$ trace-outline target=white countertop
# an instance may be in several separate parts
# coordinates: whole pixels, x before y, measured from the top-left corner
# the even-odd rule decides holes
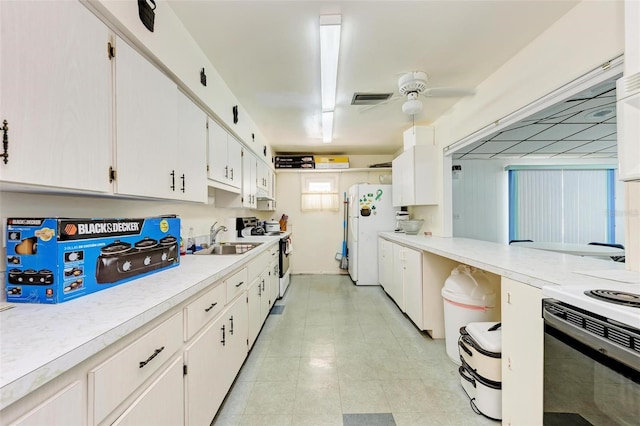
[[[168,311],[262,253],[279,240],[282,236],[260,236],[238,239],[244,242],[265,242],[243,255],[203,256],[189,255],[181,257],[180,265],[160,272],[61,304],[13,304],[13,308],[0,312],[0,410],[90,357],[111,344]]]
[[[584,274],[589,271],[625,271],[625,264],[606,260],[587,257],[582,257],[516,246],[463,238],[447,238],[419,235],[407,235],[402,233],[388,232],[381,232],[380,237],[420,250],[429,252],[459,261],[466,264],[540,288],[549,285],[591,285],[595,287],[609,281],[603,278]],[[640,275],[636,272],[628,272],[632,275]]]
[[[513,246],[518,246],[556,252],[570,254],[580,256],[597,256],[601,257],[622,256],[626,255],[623,249],[608,246],[604,246],[584,244],[560,243],[556,242],[529,242],[522,241],[510,243]]]
[[[17,304],[11,309],[0,312],[0,410],[78,364],[181,303],[268,249],[271,244],[263,244],[243,255],[211,256],[182,255],[180,266],[166,270],[96,293],[57,305]],[[624,271],[624,264],[605,260],[587,258],[462,238],[444,238],[386,232],[379,234],[384,238],[414,248],[446,257],[540,288],[546,285],[572,285],[597,284],[608,280],[583,274],[592,270],[600,275],[609,271]],[[246,242],[276,243],[282,236],[264,237],[242,238]]]

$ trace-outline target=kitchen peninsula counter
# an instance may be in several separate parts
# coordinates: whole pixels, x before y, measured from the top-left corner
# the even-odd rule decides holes
[[[577,285],[602,283],[604,279],[586,275],[591,271],[609,271],[613,274],[629,277],[629,280],[637,280],[640,274],[636,272],[626,271],[623,263],[588,257],[583,257],[497,243],[464,238],[448,238],[390,232],[383,232],[378,235],[387,240],[415,249],[450,259],[517,281],[539,288],[549,285]]]
[[[237,241],[263,243],[243,255],[191,255],[181,256],[179,266],[131,281],[108,289],[59,304],[13,304],[11,309],[0,312],[0,410],[6,407],[91,357],[115,342],[151,322],[267,251],[280,240],[281,236],[242,238]]]
[[[544,402],[544,322],[542,316],[542,302],[545,290],[565,288],[612,288],[612,283],[626,285],[630,282],[640,282],[640,273],[625,270],[625,264],[601,259],[591,258],[463,238],[451,238],[384,232],[379,234],[383,271],[383,288],[400,306],[404,303],[406,313],[420,329],[430,334],[432,338],[452,338],[445,333],[444,305],[441,290],[453,268],[459,264],[465,264],[488,272],[487,279],[498,286],[496,290],[499,295],[499,316],[501,324],[501,424],[512,425],[528,424],[532,425],[543,424]],[[397,286],[398,279],[387,280],[390,262],[395,273],[397,261],[414,269],[402,272],[402,276],[416,277]],[[414,259],[410,264],[405,259]]]

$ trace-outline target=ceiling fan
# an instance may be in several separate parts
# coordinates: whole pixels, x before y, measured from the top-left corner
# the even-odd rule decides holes
[[[397,100],[402,98],[406,99],[402,106],[402,110],[404,114],[413,116],[421,112],[423,108],[421,97],[464,97],[473,95],[475,92],[467,89],[447,88],[427,88],[427,83],[428,77],[425,72],[417,71],[405,73],[398,79],[398,94],[384,101],[362,110],[364,111],[371,108]]]

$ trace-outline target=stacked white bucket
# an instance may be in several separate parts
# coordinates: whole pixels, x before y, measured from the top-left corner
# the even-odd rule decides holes
[[[496,420],[501,419],[501,335],[498,323],[499,318],[498,299],[496,285],[490,283],[483,271],[461,264],[453,270],[442,290],[444,308],[446,353],[459,367],[460,380],[463,388],[471,400],[471,405],[475,411]]]
[[[492,322],[479,322],[469,324],[461,329],[461,334],[459,340],[460,359],[462,364],[459,368],[460,379],[463,388],[471,400],[471,406],[475,411],[495,420],[501,420],[501,338],[500,323]]]

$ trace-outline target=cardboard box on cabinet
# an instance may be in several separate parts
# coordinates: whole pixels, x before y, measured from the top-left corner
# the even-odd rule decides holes
[[[134,219],[23,218],[7,218],[6,283],[7,302],[32,303],[60,303],[102,290],[172,267],[179,266],[180,219],[174,216]]]

